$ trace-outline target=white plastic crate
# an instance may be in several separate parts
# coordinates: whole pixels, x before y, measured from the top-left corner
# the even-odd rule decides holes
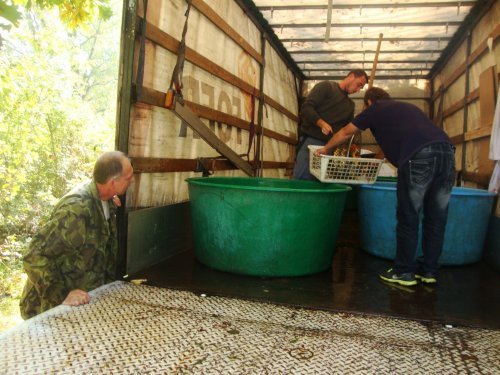
[[[308,145],[310,156],[309,165],[310,173],[322,182],[333,183],[364,184],[371,184],[375,182],[383,161],[382,159],[344,157],[324,155],[316,156],[313,152],[321,146]]]

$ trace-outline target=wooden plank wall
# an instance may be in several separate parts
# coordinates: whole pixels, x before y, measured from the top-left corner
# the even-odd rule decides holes
[[[463,41],[442,69],[434,78],[431,83],[433,92],[432,99],[434,111],[432,116],[444,129],[450,136],[457,148],[456,159],[459,183],[467,186],[484,188],[488,186],[494,164],[488,157],[490,139],[498,86],[498,76],[500,65],[500,2],[497,1],[476,24],[471,27]]]
[[[298,103],[298,78],[286,64],[260,29],[235,1],[193,0],[188,23],[183,81],[183,95],[186,105],[224,142],[238,154],[242,155],[254,165],[257,176],[286,178],[293,166],[294,148],[297,141]],[[149,0],[145,18],[142,0],[138,0],[137,18],[129,22],[136,22],[133,74],[133,90],[135,97],[131,109],[128,142],[128,152],[137,174],[135,182],[127,194],[127,205],[129,209],[160,206],[186,201],[188,197],[186,178],[201,175],[200,164],[216,175],[233,176],[245,176],[207,144],[164,105],[166,93],[169,89],[172,72],[175,66],[185,20],[186,0]],[[143,64],[141,64],[141,29],[145,24]],[[249,148],[252,113],[255,132],[250,153]]]

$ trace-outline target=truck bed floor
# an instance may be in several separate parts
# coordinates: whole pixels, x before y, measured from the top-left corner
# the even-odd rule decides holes
[[[323,273],[304,277],[266,278],[234,274],[211,269],[198,262],[191,251],[181,253],[161,263],[130,276],[129,279],[147,279],[148,285],[192,291],[201,294],[240,298],[264,302],[338,312],[382,316],[443,324],[500,329],[500,275],[486,264],[482,262],[471,265],[442,267],[437,284],[431,285],[419,284],[413,287],[407,287],[392,285],[379,280],[377,275],[391,266],[391,262],[368,254],[364,251],[348,247],[338,247],[331,268]]]

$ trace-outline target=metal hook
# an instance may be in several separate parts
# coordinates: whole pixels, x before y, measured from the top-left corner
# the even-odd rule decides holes
[[[214,173],[212,172],[210,172],[206,166],[205,167],[204,160],[206,159],[200,158],[197,159],[197,164],[195,172],[202,172],[202,177],[208,177]]]

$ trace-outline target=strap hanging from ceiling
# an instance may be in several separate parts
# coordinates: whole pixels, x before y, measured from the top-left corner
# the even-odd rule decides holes
[[[185,54],[186,48],[185,37],[187,32],[188,24],[189,14],[191,7],[192,0],[187,0],[188,7],[185,13],[185,17],[186,17],[183,29],[181,40],[179,46],[176,64],[173,71],[170,84],[169,89],[166,96],[165,103],[166,108],[172,108],[174,103],[174,95],[177,96],[177,99],[182,101],[182,90],[183,86],[182,81],[182,77],[185,59]]]

